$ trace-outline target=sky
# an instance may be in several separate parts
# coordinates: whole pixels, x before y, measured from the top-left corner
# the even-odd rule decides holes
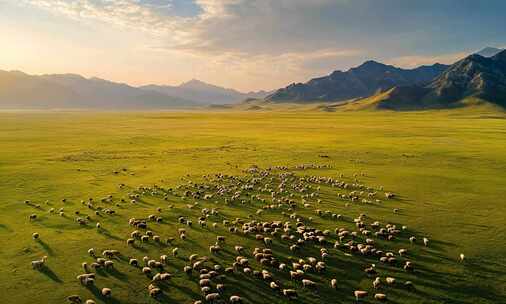
[[[506,0],[475,1],[471,0],[0,0],[0,70],[19,70],[31,74],[74,73],[89,77],[93,76],[134,85],[155,84],[177,84],[193,79],[244,91],[279,88],[294,82],[304,82],[313,77],[326,75],[335,70],[346,70],[370,59],[407,68],[438,62],[452,63],[486,46],[506,47]]]

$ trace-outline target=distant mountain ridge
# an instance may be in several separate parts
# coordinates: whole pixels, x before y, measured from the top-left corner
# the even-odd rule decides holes
[[[411,110],[435,108],[448,108],[466,105],[466,100],[472,99],[476,99],[506,108],[506,49],[491,57],[486,57],[476,54],[471,55],[455,63],[439,76],[434,79],[428,84],[424,86],[402,86],[396,87],[387,92],[357,103],[368,103],[379,109],[404,110]]]
[[[342,71],[334,71],[328,76],[312,79],[306,83],[295,83],[278,90],[265,98],[273,102],[302,102],[315,101],[319,102],[340,101],[370,96],[379,92],[387,90],[397,86],[401,86],[423,84],[428,82],[448,68],[448,65],[436,64],[429,66],[423,66],[413,69],[403,69],[373,61],[367,61],[361,65],[344,72]]]
[[[232,89],[224,88],[206,83],[199,80],[193,79],[178,86],[160,85],[152,85],[142,86],[141,89],[153,91],[172,96],[184,99],[192,100],[201,104],[227,104],[236,103],[249,98],[265,98],[270,92],[262,91],[245,93]]]
[[[134,87],[127,84],[114,82],[94,77],[88,78],[75,74],[66,74],[30,75],[17,71],[0,71],[0,108],[9,109],[52,109],[56,108],[105,109],[159,109],[179,107],[191,107],[215,104],[222,104],[237,102],[250,97],[255,98],[262,98],[266,96],[267,92],[242,93],[231,89],[227,89],[205,83],[197,80],[192,80],[176,87],[151,85],[142,87]]]

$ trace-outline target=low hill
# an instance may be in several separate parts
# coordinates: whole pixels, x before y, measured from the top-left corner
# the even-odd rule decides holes
[[[292,84],[287,87],[278,90],[265,99],[275,102],[296,102],[303,103],[328,101],[326,102],[341,101],[370,96],[397,86],[405,86],[425,84],[446,70],[448,66],[440,64],[436,64],[429,66],[423,66],[413,69],[403,69],[373,61],[368,61],[363,64],[346,72],[336,71],[327,76],[313,79],[306,83],[302,83]]]
[[[480,103],[490,103],[502,107],[506,107],[506,50],[489,58],[474,54],[467,57],[450,66],[444,73],[437,77],[426,86],[404,86],[396,87],[386,92],[358,101],[357,108],[374,106],[379,109],[404,110],[412,110],[434,108],[450,108],[470,105],[469,100],[480,100]]]

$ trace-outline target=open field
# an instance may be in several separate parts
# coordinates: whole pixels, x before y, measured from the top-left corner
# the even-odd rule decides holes
[[[66,296],[77,293],[84,299],[93,298],[98,303],[158,303],[149,297],[146,287],[150,281],[140,270],[129,265],[127,257],[158,257],[180,247],[179,257],[171,257],[166,270],[174,275],[165,288],[161,303],[190,303],[201,298],[196,271],[190,279],[182,271],[189,254],[208,255],[225,267],[231,266],[236,243],[245,246],[255,271],[263,269],[251,258],[252,249],[265,246],[253,237],[231,234],[221,223],[224,217],[232,220],[239,217],[248,222],[250,213],[259,221],[280,219],[288,222],[280,210],[254,214],[263,204],[257,202],[246,205],[201,200],[195,210],[186,208],[194,199],[183,200],[171,192],[166,202],[160,196],[144,195],[137,204],[131,204],[127,194],[141,185],[148,186],[155,184],[168,188],[192,181],[206,183],[202,175],[220,173],[245,176],[244,170],[254,165],[264,168],[277,165],[322,164],[331,168],[292,171],[298,176],[314,175],[338,178],[342,172],[344,181],[353,182],[354,173],[366,173],[357,177],[361,183],[396,193],[396,198],[379,203],[366,204],[354,201],[347,208],[344,201],[336,198],[336,193],[343,191],[322,184],[321,203],[309,199],[314,206],[344,216],[342,221],[316,215],[314,209],[298,206],[295,211],[304,218],[314,217],[313,226],[332,231],[332,244],[335,239],[334,228],[356,229],[352,221],[364,212],[371,221],[409,226],[397,240],[377,242],[390,250],[409,248],[409,258],[416,265],[413,274],[401,268],[379,265],[378,260],[356,254],[348,256],[330,246],[326,272],[321,275],[313,273],[309,276],[320,285],[315,290],[303,289],[300,284],[288,281],[287,274],[271,270],[277,279],[299,291],[298,303],[352,303],[354,289],[368,290],[371,295],[360,302],[374,303],[372,281],[363,271],[365,265],[376,263],[381,276],[395,276],[400,282],[413,281],[416,290],[410,292],[401,286],[381,288],[392,303],[503,303],[506,298],[506,203],[504,192],[506,183],[506,114],[488,109],[466,109],[404,113],[380,112],[322,112],[286,109],[276,111],[156,112],[135,113],[45,112],[0,112],[0,301],[4,303],[63,303]],[[75,277],[82,272],[81,263],[94,261],[87,252],[92,246],[99,253],[106,249],[118,249],[124,257],[115,261],[115,271],[103,271],[97,275],[96,286],[112,288],[113,298],[108,300],[96,295],[96,290],[80,285]],[[246,303],[286,303],[287,299],[272,290],[262,281],[240,272],[225,277],[226,295],[240,294]],[[130,217],[142,218],[159,213],[164,219],[163,224],[149,223],[149,228],[164,238],[176,237],[172,246],[150,243],[133,248],[125,244],[134,228],[127,225]],[[210,218],[209,222],[219,222],[218,228],[201,228],[196,223],[202,207],[219,208],[221,217]],[[100,205],[115,209],[116,215],[97,215],[80,202],[91,197]],[[272,247],[275,255],[286,261],[294,254],[277,236]],[[180,215],[190,217],[194,222],[185,241],[179,240],[177,229],[185,226],[177,222]],[[207,251],[218,235],[227,236],[223,252],[213,255]],[[307,245],[297,255],[319,257],[319,246]],[[42,271],[33,270],[30,263],[45,255],[49,257]],[[76,211],[91,217],[89,224],[82,226],[75,222]],[[49,208],[65,208],[65,217],[49,213]],[[328,281],[337,277],[338,290],[331,290]],[[432,241],[427,249],[420,243],[424,235]],[[417,236],[417,244],[413,245],[406,240],[409,235]],[[99,201],[108,195],[113,195],[113,204]],[[41,234],[38,242],[32,239],[33,231]],[[459,253],[465,253],[465,262],[459,262]],[[95,229],[95,221],[100,221],[102,229]],[[30,214],[37,214],[37,219],[29,221]]]

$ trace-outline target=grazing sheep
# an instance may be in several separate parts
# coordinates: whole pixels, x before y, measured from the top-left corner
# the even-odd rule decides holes
[[[73,304],[78,304],[82,303],[82,300],[80,296],[76,295],[71,295],[66,298],[67,300],[68,301]]]
[[[134,238],[130,238],[126,240],[128,246],[129,245],[133,245],[135,241],[135,239]]]
[[[209,293],[211,294],[207,294],[205,298],[207,302],[212,302],[219,299],[220,297],[219,293]]]
[[[462,252],[459,256],[460,262],[463,262],[465,258],[465,256]]]
[[[37,240],[39,237],[39,233],[35,232],[32,234],[32,238],[35,240]]]
[[[359,299],[367,297],[368,293],[367,291],[359,290],[355,290],[354,293],[354,295],[356,299],[356,301],[359,301]]]
[[[378,274],[377,273],[377,272],[374,267],[370,267],[368,268],[367,268],[364,270],[367,274],[372,275]]]
[[[114,263],[113,261],[108,260],[104,262],[104,264],[105,268],[109,269],[113,267]]]
[[[265,237],[263,240],[266,245],[272,245],[272,238]]]
[[[297,291],[293,289],[283,289],[282,291],[283,295],[289,298],[297,298]]]
[[[161,294],[162,292],[160,288],[152,287],[152,288],[148,288],[149,295],[153,298],[155,298]],[[151,287],[151,285],[149,286]]]
[[[276,282],[272,281],[269,285],[271,289],[276,290],[278,290],[280,287]]]
[[[425,237],[423,239],[424,246],[428,247],[429,243],[429,239]]]
[[[218,253],[221,249],[222,248],[218,245],[212,245],[209,247],[209,251],[214,254],[214,253]]]
[[[101,293],[104,297],[109,298],[111,297],[112,293],[111,289],[107,288],[102,288]]]
[[[373,282],[373,287],[374,289],[378,289],[381,285],[381,282],[380,277],[376,277],[376,278]]]
[[[386,277],[386,283],[390,285],[394,285],[396,281],[395,278],[391,277]]]
[[[81,284],[86,286],[87,285],[93,285],[94,283],[95,278],[95,274],[93,273],[85,273],[87,274],[83,274],[76,276],[77,280],[79,280]]]
[[[377,300],[381,301],[385,301],[387,298],[387,296],[386,295],[381,293],[378,293],[374,295],[374,298]]]
[[[172,254],[175,258],[178,254],[178,250],[179,250],[177,247],[172,250]]]
[[[129,260],[129,264],[136,267],[140,264],[139,263],[137,259],[132,258]]]
[[[413,289],[414,287],[413,283],[410,281],[406,281],[404,284],[405,288],[409,289]]]
[[[88,264],[85,262],[84,261],[81,265],[83,270],[85,273],[89,273],[90,272],[89,269]]]
[[[191,263],[197,259],[198,258],[198,254],[193,254],[189,256],[189,259],[190,263]]]
[[[223,293],[225,289],[225,285],[223,284],[218,284],[217,283],[216,288],[219,293]]]
[[[191,274],[192,270],[192,267],[190,266],[185,266],[183,269],[184,272],[188,274]]]
[[[44,265],[47,260],[47,256],[43,256],[40,260],[36,260],[31,262],[32,268],[35,269],[41,269]]]
[[[91,299],[87,299],[89,300],[86,300],[85,304],[95,304],[97,303],[93,300]]]
[[[229,302],[232,303],[238,303],[236,304],[242,303],[242,299],[241,297],[236,295],[232,295],[229,299]]]

